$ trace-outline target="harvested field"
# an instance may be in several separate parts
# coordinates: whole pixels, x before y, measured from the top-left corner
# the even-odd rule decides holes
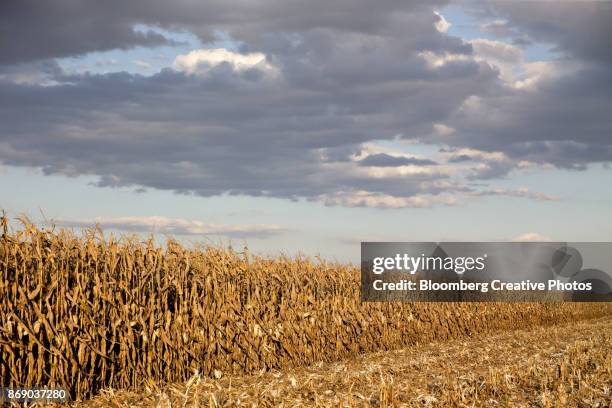
[[[196,374],[213,378],[306,366],[319,362],[332,362],[370,352],[393,349],[444,340],[462,339],[508,330],[577,321],[610,314],[610,304],[525,303],[361,303],[359,299],[359,273],[357,267],[309,260],[283,258],[267,259],[216,247],[186,248],[171,240],[162,248],[150,240],[142,243],[134,239],[105,237],[98,231],[89,231],[81,237],[66,231],[41,231],[26,221],[22,230],[11,232],[4,218],[0,241],[0,383],[6,386],[55,386],[67,389],[74,400],[90,398],[103,389],[141,389],[149,384],[183,383]]]
[[[177,406],[230,407],[234,406],[337,407],[466,407],[476,406],[557,407],[608,407],[612,397],[612,316],[596,320],[523,330],[512,331],[460,341],[436,342],[395,351],[378,352],[333,363],[321,363],[309,367],[269,372],[258,375],[225,377],[218,380],[195,376],[185,384],[158,388],[151,384],[149,391],[129,392],[105,391],[94,400],[74,405],[81,407],[164,407]]]

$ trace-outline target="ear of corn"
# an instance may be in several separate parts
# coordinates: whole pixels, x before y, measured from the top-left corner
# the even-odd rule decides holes
[[[66,231],[41,231],[25,221],[25,228],[12,233],[4,224],[0,246],[0,383],[6,386],[57,386],[69,390],[73,398],[86,398],[106,387],[118,388],[139,387],[147,384],[185,381],[196,373],[217,378],[227,374],[245,373],[339,359],[354,354],[504,329],[586,318],[611,312],[605,304],[529,303],[360,303],[360,275],[356,267],[300,258],[266,259],[217,247],[186,248],[171,240],[163,247],[131,238],[105,239],[99,231],[92,230],[78,236]]]

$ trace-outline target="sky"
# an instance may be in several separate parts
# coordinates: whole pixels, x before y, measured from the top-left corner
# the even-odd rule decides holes
[[[504,241],[519,240],[612,241],[612,170],[612,2],[575,1],[471,2],[380,0],[375,8],[366,0],[313,1],[272,0],[208,1],[33,1],[2,1],[0,8],[0,206],[11,217],[26,215],[37,223],[81,230],[96,224],[113,233],[155,234],[160,240],[169,235],[186,242],[230,243],[264,255],[303,254],[341,261],[358,261],[361,241]]]

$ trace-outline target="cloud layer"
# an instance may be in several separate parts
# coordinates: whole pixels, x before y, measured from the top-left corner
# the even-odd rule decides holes
[[[219,235],[233,237],[257,237],[264,238],[268,236],[279,234],[284,231],[280,226],[259,224],[251,225],[229,225],[207,224],[201,221],[195,220],[188,220],[180,218],[170,218],[159,216],[149,216],[147,217],[135,216],[129,217],[100,217],[93,219],[60,219],[51,221],[55,225],[71,228],[89,228],[98,226],[104,229],[116,229],[124,231],[157,233],[184,236]]]
[[[313,200],[330,205],[397,207],[450,205],[475,197],[497,194],[544,200],[546,193],[497,188],[493,183],[527,167],[582,169],[612,159],[610,37],[611,5],[563,2],[553,17],[537,3],[493,3],[473,12],[498,39],[464,40],[449,34],[449,23],[439,11],[446,3],[382,1],[373,9],[369,1],[309,2],[285,1],[193,2],[136,1],[66,2],[5,2],[0,8],[0,105],[0,161],[8,165],[38,167],[48,174],[97,176],[99,186],[147,187],[203,196],[234,194]],[[177,56],[173,66],[147,76],[122,72],[103,74],[65,72],[56,59],[100,51],[172,44],[175,40],[155,28],[192,32],[203,41],[202,48]],[[540,41],[551,44],[559,55],[553,61],[528,62],[520,45]],[[435,146],[442,150],[431,158],[406,152],[415,144]],[[235,40],[236,48],[206,47],[221,31]],[[383,141],[395,143],[397,150],[370,149]],[[487,187],[477,189],[470,180],[487,181]]]

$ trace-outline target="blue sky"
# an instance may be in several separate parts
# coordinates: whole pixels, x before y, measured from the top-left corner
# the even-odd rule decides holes
[[[406,13],[407,21],[421,13],[432,22],[418,29],[423,46],[401,42],[395,20],[405,14],[383,14],[374,34],[360,27],[348,30],[339,22],[318,23],[295,21],[295,27],[277,27],[259,15],[262,27],[225,21],[220,17],[204,35],[189,18],[160,24],[144,23],[141,17],[127,23],[138,33],[154,32],[165,38],[167,45],[129,43],[87,48],[88,44],[61,48],[54,57],[27,56],[0,64],[0,83],[6,88],[0,107],[5,125],[0,130],[0,206],[12,216],[24,214],[42,223],[43,216],[61,225],[77,229],[98,222],[109,232],[175,232],[182,241],[247,242],[251,250],[264,254],[301,253],[345,261],[358,261],[361,240],[411,241],[547,239],[574,241],[609,241],[612,236],[610,170],[610,119],[598,113],[612,107],[608,98],[576,90],[610,86],[586,81],[589,71],[610,75],[610,61],[588,58],[580,43],[563,41],[585,21],[568,17],[580,11],[562,9],[556,30],[538,30],[539,6],[527,11],[506,6],[480,14],[459,3]],[[338,91],[329,90],[328,113],[314,122],[309,118],[316,106],[302,109],[298,104],[311,97],[301,81],[316,90],[325,75],[337,76]],[[597,109],[577,113],[573,133],[563,124],[563,113],[575,114],[571,105],[553,108],[562,92],[574,93]],[[100,83],[113,87],[117,72],[123,72],[140,93],[106,97]],[[252,114],[254,92],[268,95],[273,99],[261,103],[289,114],[258,120],[263,113]],[[344,61],[362,59],[369,65],[369,55],[351,53],[356,45],[385,60],[363,73]],[[219,116],[235,110],[244,113],[228,122],[215,116],[216,106],[201,95],[211,92],[225,104]],[[44,109],[30,103],[26,92],[37,92],[36,101],[57,90],[60,100]],[[416,79],[402,76],[413,64],[433,87],[412,91]],[[339,94],[370,81],[359,102],[338,98]],[[384,77],[399,76],[403,87],[381,99],[378,92],[388,86]],[[435,111],[439,102],[457,100],[430,118],[412,92],[424,92],[423,105]],[[174,97],[164,81],[194,82],[193,92],[187,87]],[[368,167],[358,162],[368,157],[406,163]],[[188,140],[204,152],[201,161],[180,146]],[[73,94],[71,101],[84,106],[81,119],[59,91]],[[76,146],[101,141],[100,151],[78,150]],[[148,106],[158,95],[178,105]],[[420,114],[409,120],[400,116],[403,102],[407,111]],[[284,107],[275,103],[289,93],[296,96]],[[451,26],[429,27],[437,22],[436,11]],[[159,121],[145,117],[157,109],[165,118]],[[287,31],[294,34],[300,44],[289,46]],[[412,60],[401,73],[391,67]],[[134,149],[136,140],[143,140],[143,154]],[[12,107],[24,102],[19,115],[11,114]],[[307,63],[327,71],[303,70]],[[284,139],[292,143],[275,152]],[[497,22],[496,31],[485,26]],[[186,96],[194,103],[183,105]]]

